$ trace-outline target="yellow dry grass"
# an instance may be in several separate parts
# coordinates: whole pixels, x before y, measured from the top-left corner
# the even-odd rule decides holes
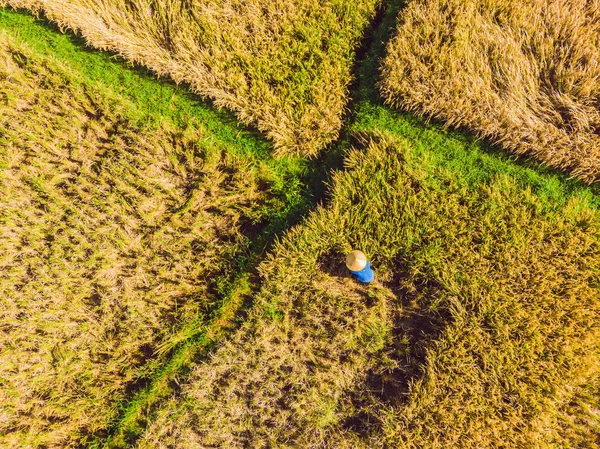
[[[129,60],[145,65],[161,75],[168,75],[177,82],[187,82],[193,90],[214,100],[216,104],[233,110],[244,123],[255,125],[272,140],[279,154],[315,155],[339,133],[353,58],[353,51],[379,0],[361,0],[350,2],[343,0],[230,0],[222,1],[204,0],[192,2],[164,0],[4,0],[0,3],[41,12],[61,26],[80,31],[92,46],[117,52]]]
[[[186,127],[177,128],[168,121],[149,123],[130,101],[86,82],[84,77],[56,60],[40,56],[5,33],[0,36],[0,253],[0,448],[34,447],[57,448],[80,447],[87,436],[101,433],[115,417],[117,405],[154,359],[157,345],[167,343],[180,324],[197,318],[215,302],[215,279],[231,271],[232,257],[249,242],[241,230],[268,197],[258,186],[257,167],[227,154],[195,118],[190,118]]]
[[[244,448],[292,447],[297,448],[552,448],[559,439],[565,444],[594,439],[597,428],[568,424],[583,413],[566,410],[578,387],[593,379],[600,363],[600,215],[585,196],[576,194],[552,204],[512,175],[497,172],[485,182],[469,183],[468,169],[444,167],[432,152],[418,150],[408,141],[384,135],[368,141],[365,150],[350,154],[347,172],[337,174],[330,206],[316,210],[304,224],[291,231],[260,269],[265,280],[249,320],[233,338],[218,349],[212,359],[198,366],[180,393],[165,405],[137,447],[148,449],[168,447],[194,449],[211,447]],[[376,268],[378,282],[368,287],[348,279],[343,256],[356,247],[365,250]],[[572,436],[558,435],[559,422]]]
[[[381,89],[388,103],[431,117],[440,119],[449,125],[466,127],[516,153],[530,155],[551,166],[566,170],[588,183],[600,181],[600,3],[595,0],[528,0],[522,1],[492,0],[414,0],[400,13],[397,34],[390,43],[381,81]]]
[[[569,393],[569,398],[561,404],[557,421],[556,431],[551,442],[555,447],[566,448],[575,448],[596,449],[600,448],[600,370],[596,369],[591,382],[573,389]]]

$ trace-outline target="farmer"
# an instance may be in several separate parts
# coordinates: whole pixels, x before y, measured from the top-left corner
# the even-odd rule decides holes
[[[364,253],[358,250],[354,250],[347,256],[346,261],[346,266],[359,282],[364,283],[371,283],[374,279],[374,273],[370,266],[370,263]]]

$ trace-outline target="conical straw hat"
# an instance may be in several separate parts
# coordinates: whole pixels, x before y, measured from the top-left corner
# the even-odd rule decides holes
[[[354,250],[347,256],[346,260],[346,264],[349,270],[354,271],[361,271],[366,267],[367,263],[367,258],[364,253],[358,250]]]

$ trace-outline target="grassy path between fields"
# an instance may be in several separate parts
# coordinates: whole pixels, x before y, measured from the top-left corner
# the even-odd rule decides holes
[[[243,321],[245,312],[252,305],[252,295],[261,287],[256,268],[275,239],[300,220],[320,201],[326,199],[326,186],[332,170],[341,169],[344,155],[356,141],[356,136],[375,133],[379,130],[409,138],[419,147],[435,148],[436,154],[448,166],[473,167],[462,170],[470,183],[479,184],[499,173],[508,173],[525,182],[551,207],[565,203],[574,192],[586,197],[596,207],[600,207],[600,186],[588,187],[553,170],[541,167],[533,162],[519,160],[464,133],[449,131],[437,124],[430,125],[412,115],[393,110],[382,105],[375,83],[378,77],[379,63],[402,4],[396,2],[381,12],[366,36],[355,68],[356,80],[351,89],[352,98],[341,138],[327,149],[321,159],[309,162],[298,158],[275,159],[271,157],[269,143],[256,132],[240,127],[232,114],[215,109],[187,92],[185,87],[176,87],[168,82],[154,79],[151,73],[139,68],[132,69],[109,55],[85,49],[83,40],[72,35],[58,34],[52,24],[19,12],[0,10],[0,28],[8,29],[17,34],[38,52],[53,55],[77,68],[100,85],[117,85],[138,104],[144,104],[149,114],[154,113],[169,117],[176,123],[186,115],[198,116],[223,145],[235,142],[230,148],[242,148],[243,154],[237,155],[264,162],[278,182],[275,187],[283,205],[269,213],[269,219],[253,230],[252,243],[239,257],[234,272],[217,281],[221,302],[215,307],[209,320],[202,319],[186,324],[162,351],[164,355],[151,373],[143,375],[128,395],[128,400],[120,404],[112,426],[105,432],[92,436],[84,442],[90,448],[121,448],[133,446],[164,401],[178,393],[192,367],[201,361]]]

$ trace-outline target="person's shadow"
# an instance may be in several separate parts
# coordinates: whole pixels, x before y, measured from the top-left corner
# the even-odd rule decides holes
[[[319,265],[323,272],[335,277],[344,278],[351,278],[353,277],[348,269],[345,264],[346,255],[342,253],[338,250],[333,249],[328,252],[324,254],[318,259]]]

